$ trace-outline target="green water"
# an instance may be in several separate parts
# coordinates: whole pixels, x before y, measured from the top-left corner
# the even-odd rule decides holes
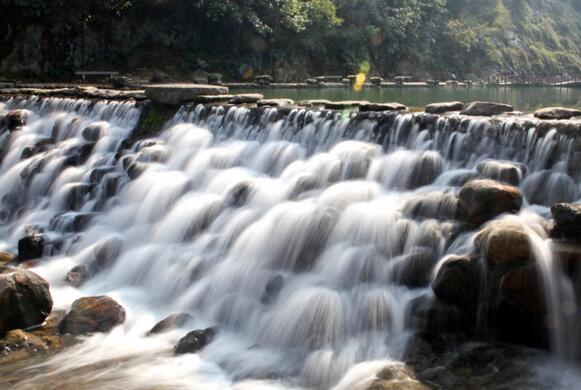
[[[464,102],[481,100],[512,104],[519,111],[529,112],[540,108],[554,106],[562,106],[574,108],[581,108],[581,88],[567,88],[528,86],[520,87],[498,87],[482,86],[462,87],[443,86],[437,87],[365,88],[358,92],[350,88],[325,88],[285,89],[271,88],[251,90],[247,89],[233,89],[231,93],[259,92],[267,98],[289,98],[297,101],[311,99],[324,99],[337,101],[346,100],[365,100],[373,102],[398,102],[406,105],[411,108],[419,109],[430,103],[458,100]]]

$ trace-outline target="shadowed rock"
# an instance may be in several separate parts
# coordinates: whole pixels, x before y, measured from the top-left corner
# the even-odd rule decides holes
[[[181,339],[179,341],[174,350],[175,354],[178,355],[189,353],[194,353],[202,349],[212,341],[215,336],[217,332],[216,328],[212,327],[207,329],[199,330],[195,330],[189,333]]]
[[[563,120],[570,119],[574,117],[581,116],[581,110],[567,108],[561,107],[550,107],[546,108],[540,109],[534,112],[534,116],[540,119],[549,120]]]

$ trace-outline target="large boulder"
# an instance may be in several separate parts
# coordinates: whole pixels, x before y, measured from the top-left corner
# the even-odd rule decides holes
[[[561,204],[556,204],[551,207],[551,211],[554,221],[554,226],[551,232],[551,236],[555,238],[569,239],[576,241],[581,241],[581,205],[577,204],[559,203]]]
[[[149,336],[164,333],[183,326],[194,319],[192,316],[186,313],[177,313],[169,316],[157,323],[147,334]]]
[[[20,261],[31,260],[39,258],[43,256],[44,244],[44,237],[39,234],[31,234],[33,235],[26,236],[22,238],[18,241],[18,257]]]
[[[476,260],[466,257],[452,256],[445,260],[438,270],[437,274],[432,284],[432,288],[436,296],[443,301],[465,307],[472,307],[478,298],[480,282],[480,266]]]
[[[430,104],[425,107],[425,113],[438,114],[449,112],[460,111],[464,109],[464,103],[458,101],[449,102],[435,103]]]
[[[489,116],[500,115],[514,110],[513,106],[506,104],[491,102],[478,101],[470,103],[465,107],[461,113],[464,115],[475,116]]]
[[[540,119],[549,120],[563,120],[570,119],[574,117],[581,116],[581,110],[574,109],[561,107],[550,107],[546,108],[540,109],[534,112],[534,116]]]
[[[97,332],[107,332],[116,326],[122,324],[126,318],[126,313],[123,307],[111,298],[106,296],[98,296],[94,297],[87,297],[81,298],[73,302],[70,310],[65,316],[59,326],[61,334],[80,335]]]
[[[2,267],[0,277],[0,332],[4,332],[12,329],[26,328],[43,323],[46,318],[51,312],[53,303],[49,288],[48,282],[36,274],[26,269]]]
[[[421,296],[411,301],[408,307],[406,315],[406,323],[412,329],[421,333],[437,335],[445,333],[453,333],[466,331],[463,321],[462,312],[458,306],[438,300],[431,296]]]
[[[519,211],[522,205],[523,199],[523,194],[518,188],[491,180],[474,180],[464,185],[459,194],[459,205],[469,223],[479,225],[492,219],[504,213],[513,213]]]
[[[179,341],[174,350],[175,354],[178,355],[189,353],[194,353],[204,348],[208,344],[212,341],[216,334],[216,328],[212,327],[207,329],[199,330],[195,330],[189,333],[181,339]]]
[[[509,266],[528,263],[532,260],[533,254],[528,232],[522,224],[515,222],[501,221],[495,221],[486,226],[475,238],[475,246],[482,254],[484,258],[489,265],[500,265]]]

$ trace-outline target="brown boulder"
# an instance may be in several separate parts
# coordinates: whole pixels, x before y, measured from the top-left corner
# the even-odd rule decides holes
[[[477,225],[481,224],[495,218],[504,213],[514,213],[519,211],[522,205],[523,199],[523,194],[518,188],[491,180],[475,180],[469,182],[462,187],[459,194],[459,205],[465,216],[468,222]]]
[[[482,254],[489,265],[515,265],[521,263],[528,263],[532,258],[532,250],[528,234],[523,224],[515,222],[495,221],[487,226],[475,237],[475,246]]]
[[[28,270],[19,268],[10,268],[2,267],[3,272],[0,276],[0,332],[21,328],[24,329],[36,325],[42,324],[51,311],[53,303],[48,284],[43,278]]]
[[[126,318],[126,314],[124,308],[111,298],[106,296],[99,296],[95,297],[86,297],[76,300],[72,305],[70,310],[64,317],[59,326],[61,334],[81,335],[96,332],[107,332],[116,326],[122,324]]]

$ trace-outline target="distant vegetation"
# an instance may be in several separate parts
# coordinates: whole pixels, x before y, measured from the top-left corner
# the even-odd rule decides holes
[[[186,78],[199,69],[222,72],[228,79],[239,80],[257,73],[272,73],[278,81],[300,80],[309,75],[356,72],[364,63],[372,74],[387,76],[402,74],[426,78],[477,78],[495,74],[536,75],[581,74],[581,0],[50,0],[0,0],[0,70],[5,74],[64,77],[74,69],[100,69],[109,68],[136,73],[157,69]]]

